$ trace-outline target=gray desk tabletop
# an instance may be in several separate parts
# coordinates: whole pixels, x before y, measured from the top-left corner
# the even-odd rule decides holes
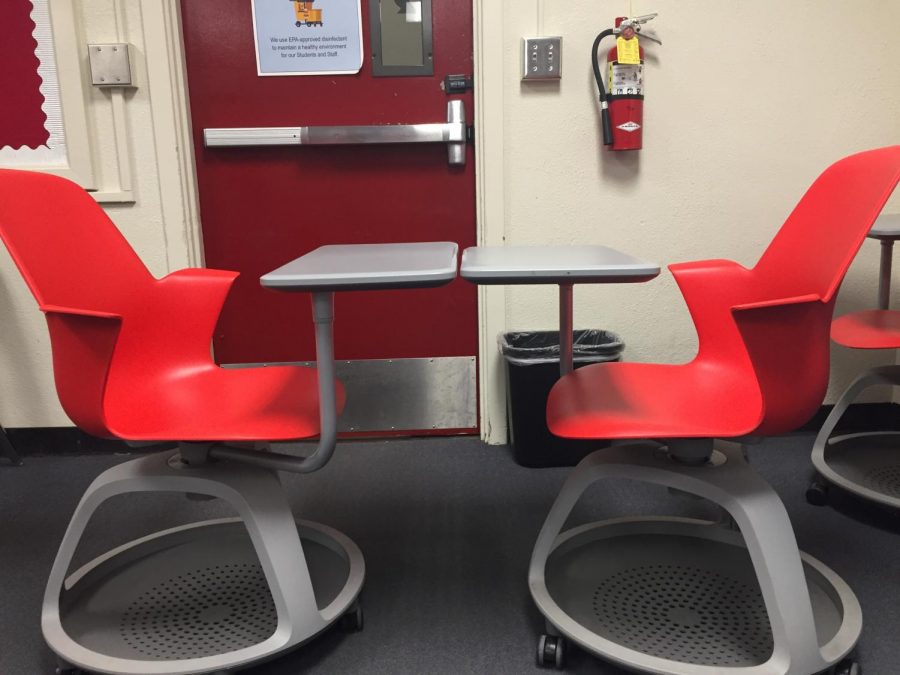
[[[656,263],[647,262],[608,247],[599,245],[573,245],[569,246],[491,246],[467,248],[463,253],[460,273],[463,278],[478,284],[622,283],[647,281],[659,275],[660,269]]]
[[[900,213],[894,214],[882,214],[874,223],[868,235],[870,238],[887,240],[900,239]]]
[[[456,277],[458,244],[450,242],[338,245],[324,246],[296,259],[261,277],[260,282],[264,287],[287,291],[322,291],[363,290],[439,286],[450,282]]]

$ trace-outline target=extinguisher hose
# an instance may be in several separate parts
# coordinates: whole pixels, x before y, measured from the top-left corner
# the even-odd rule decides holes
[[[606,29],[595,38],[592,49],[592,66],[599,93],[599,99],[601,106],[601,121],[604,145],[611,145],[613,142],[612,130],[608,111],[607,92],[602,78],[600,62],[600,58],[598,52],[600,44],[605,38],[614,35],[613,29]]]

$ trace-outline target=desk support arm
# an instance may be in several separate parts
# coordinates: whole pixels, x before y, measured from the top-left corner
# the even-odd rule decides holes
[[[890,309],[890,291],[892,271],[893,239],[883,239],[881,242],[881,250],[879,276],[878,299],[878,303],[879,309],[886,310]]]
[[[559,283],[559,328],[560,350],[560,377],[572,372],[574,366],[573,361],[574,338],[573,331],[573,283]]]
[[[259,451],[223,446],[215,446],[208,451],[211,458],[239,461],[272,470],[298,473],[310,473],[323,467],[330,459],[336,446],[338,417],[336,387],[336,372],[333,343],[334,293],[329,291],[312,293],[313,316],[316,328],[316,346],[319,398],[320,434],[318,446],[312,454],[304,458],[267,451]]]

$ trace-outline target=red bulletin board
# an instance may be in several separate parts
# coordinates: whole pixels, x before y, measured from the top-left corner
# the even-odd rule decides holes
[[[50,135],[45,125],[46,116],[42,108],[44,98],[40,91],[42,80],[38,73],[39,60],[35,54],[37,43],[33,36],[35,25],[31,18],[32,4],[30,0],[0,0],[0,65],[0,148],[7,146],[17,149],[23,146],[34,148],[47,144]]]

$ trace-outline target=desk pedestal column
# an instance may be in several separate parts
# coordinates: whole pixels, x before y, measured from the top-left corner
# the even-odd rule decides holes
[[[560,376],[564,376],[573,370],[573,283],[560,283],[559,288],[559,300]]]

